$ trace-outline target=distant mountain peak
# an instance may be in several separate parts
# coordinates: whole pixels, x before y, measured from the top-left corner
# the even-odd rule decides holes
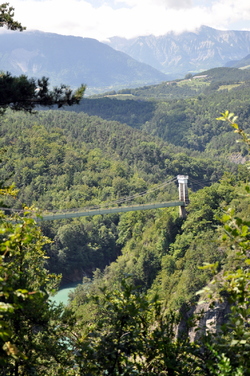
[[[149,36],[144,36],[131,39],[117,38],[111,38],[109,45],[116,49],[126,53],[138,61],[146,63],[167,74],[171,74],[176,77],[181,78],[188,72],[194,73],[206,70],[211,68],[224,66],[229,61],[233,61],[241,59],[250,53],[250,31],[244,31],[218,30],[208,26],[202,25],[201,27],[193,31],[178,33],[171,32],[159,37]]]
[[[110,46],[92,38],[86,38],[49,33],[33,30],[20,33],[14,33],[0,34],[0,70],[9,71],[15,75],[25,74],[31,77],[39,77],[44,76],[49,77],[51,85],[58,85],[64,83],[73,87],[78,87],[81,83],[86,84],[88,88],[88,92],[102,91],[153,84],[161,82],[168,78],[165,74],[144,63],[140,63],[123,52],[117,51]]]

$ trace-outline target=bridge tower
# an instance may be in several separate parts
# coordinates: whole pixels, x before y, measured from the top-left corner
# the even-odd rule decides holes
[[[178,175],[177,178],[179,186],[179,201],[181,201],[185,203],[185,206],[181,206],[180,207],[179,211],[180,215],[180,217],[185,218],[187,214],[186,213],[186,209],[185,207],[189,202],[188,193],[188,189],[187,185],[188,181],[188,176],[186,175]]]

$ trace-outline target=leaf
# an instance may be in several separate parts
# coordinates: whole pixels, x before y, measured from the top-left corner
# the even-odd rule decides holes
[[[239,129],[239,128],[238,124],[234,123],[231,123],[231,126],[237,130]]]
[[[6,303],[0,302],[0,311],[4,312],[11,311],[11,312],[15,310],[14,309],[12,305],[8,303]]]

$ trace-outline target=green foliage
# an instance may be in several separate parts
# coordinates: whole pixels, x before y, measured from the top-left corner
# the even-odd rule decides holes
[[[162,216],[157,223],[157,216],[130,213],[123,216],[119,225],[120,241],[124,246],[121,256],[102,275],[98,274],[92,283],[82,289],[82,294],[78,296],[78,291],[74,294],[72,303],[76,310],[79,322],[83,323],[85,330],[77,345],[81,349],[79,363],[83,375],[89,367],[94,374],[140,374],[207,375],[211,376],[220,375],[241,376],[249,373],[249,255],[250,236],[249,229],[249,196],[241,190],[245,183],[225,175],[221,182],[201,190],[190,196],[191,202],[187,219],[182,225],[182,230],[173,241],[167,242],[167,232],[162,232],[164,227],[170,229],[170,221]],[[156,314],[158,308],[165,310],[171,308],[183,310],[196,302],[195,292],[205,286],[204,291],[210,294],[214,302],[225,301],[231,305],[231,312],[222,326],[214,333],[209,331],[191,344],[185,330],[178,325],[178,333],[184,342],[179,342],[179,337],[174,335],[172,324],[177,322],[168,316],[162,321],[163,316]],[[133,287],[140,270],[140,260],[145,259],[149,252],[155,257],[159,252],[160,265],[154,270],[154,260],[150,257],[149,268],[144,270],[144,277],[158,273],[146,297],[142,293],[142,287],[148,289],[152,282],[141,278],[138,297],[144,301],[139,304],[139,313],[136,309]],[[159,337],[155,335],[155,329],[159,329],[159,322],[163,323],[160,336],[167,347],[167,358]],[[81,313],[89,309],[96,314],[93,321],[90,317],[84,322]],[[222,215],[224,205],[236,207],[236,212],[232,211]],[[162,303],[151,306],[146,304],[154,302],[155,293],[159,294]],[[128,274],[132,285],[122,282],[122,276],[124,272]],[[151,358],[147,357],[147,347],[150,342]],[[165,241],[156,244],[160,234]],[[226,233],[222,238],[218,236],[223,228]],[[94,301],[89,296],[96,294]],[[104,361],[102,354],[108,354]],[[202,263],[206,264],[203,268],[199,267]],[[221,227],[221,217],[224,224]],[[140,324],[142,317],[144,325]],[[150,311],[148,316],[143,315]],[[103,290],[100,286],[106,286]]]
[[[200,269],[213,271],[215,275],[209,285],[197,293],[209,299],[212,304],[226,302],[230,307],[230,312],[218,331],[213,334],[209,334],[203,338],[204,345],[216,356],[217,365],[207,365],[213,375],[221,374],[226,375],[247,375],[250,369],[249,356],[249,342],[250,338],[249,325],[249,315],[250,311],[249,304],[250,297],[249,280],[250,276],[249,271],[250,260],[249,257],[250,235],[250,222],[242,220],[239,216],[236,216],[233,210],[227,210],[229,211],[220,218],[223,223],[224,232],[222,236],[222,240],[227,251],[227,261],[226,266],[218,275],[217,264],[208,264]]]
[[[23,27],[19,22],[13,20],[14,14],[14,8],[10,6],[9,7],[9,3],[3,3],[1,4],[0,5],[0,27],[2,27],[6,26],[8,29],[13,30],[17,30],[22,31],[26,29],[27,28]]]
[[[118,227],[119,236],[118,241],[123,244],[122,255],[117,258],[116,262],[110,265],[106,270],[108,282],[111,284],[115,281],[120,280],[126,275],[130,275],[134,284],[140,286],[144,289],[148,289],[152,284],[161,266],[161,260],[163,256],[167,251],[169,245],[175,237],[179,229],[179,218],[168,210],[156,210],[158,211],[137,212],[133,212],[122,215]]]
[[[17,77],[13,77],[9,72],[0,74],[0,108],[2,113],[8,108],[16,111],[21,110],[32,112],[36,106],[44,106],[48,107],[56,104],[59,108],[65,105],[69,105],[78,104],[82,98],[85,88],[83,85],[74,92],[69,87],[62,85],[51,90],[49,90],[49,83],[48,78],[43,77],[37,80],[28,77],[24,75]]]
[[[183,338],[175,339],[174,325],[178,322],[173,315],[164,316],[161,311],[160,305],[156,298],[149,300],[125,280],[121,280],[120,289],[114,289],[110,292],[102,288],[100,294],[89,297],[94,304],[95,318],[88,323],[85,332],[77,336],[75,343],[77,351],[77,362],[81,375],[148,375],[148,376],[169,374],[186,376],[195,375],[198,368],[198,362],[185,351],[192,348],[188,340]]]
[[[201,72],[201,75],[208,75],[207,80],[208,80],[214,83],[215,82],[220,82],[218,83],[227,82],[242,82],[249,81],[249,77],[250,73],[249,70],[238,69],[236,68],[223,67],[219,67],[217,68],[213,68],[207,71]]]
[[[227,112],[221,114],[222,116],[216,119],[218,120],[227,121],[235,130],[234,132],[240,135],[241,137],[241,142],[242,142],[247,145],[250,146],[250,139],[248,134],[240,128],[239,129],[239,125],[234,121],[236,121],[238,117],[233,115],[235,114],[233,113],[229,113],[229,111],[225,111]]]
[[[220,219],[223,224],[223,231],[221,240],[227,252],[227,263],[221,272],[217,274],[216,264],[205,265],[202,269],[209,269],[216,273],[210,285],[198,293],[208,297],[213,304],[219,302],[225,302],[229,304],[230,310],[226,321],[221,327],[219,332],[204,338],[204,342],[212,351],[216,356],[218,364],[210,367],[214,374],[247,375],[250,369],[249,354],[249,344],[250,340],[249,321],[250,307],[249,309],[250,295],[249,281],[250,275],[249,267],[250,263],[249,255],[250,243],[250,227],[249,214],[245,216],[238,213],[231,206]],[[241,137],[243,142],[249,146],[249,137],[235,122],[236,118],[233,113],[226,111],[218,120],[228,121],[231,125]],[[245,195],[240,199],[249,206],[249,186],[246,186]],[[247,220],[243,219],[247,216]]]
[[[62,375],[71,374],[64,371],[64,367],[72,367],[72,356],[65,343],[62,342],[62,336],[66,336],[65,326],[62,334],[63,308],[54,306],[49,299],[50,294],[54,292],[59,282],[59,277],[48,273],[44,266],[46,258],[43,246],[48,240],[44,237],[34,221],[27,217],[7,216],[1,211],[0,225],[1,243],[0,241],[1,254],[0,275],[1,291],[0,318],[1,327],[0,336],[0,355],[1,369],[4,375],[28,375],[34,372],[38,375],[46,375],[50,374],[48,370],[53,369],[52,375]]]
[[[242,367],[238,367],[234,370],[232,366],[230,360],[224,353],[220,354],[219,352],[215,350],[211,347],[211,351],[214,356],[215,356],[216,360],[216,364],[212,365],[214,364],[209,365],[209,370],[211,373],[211,375],[230,376],[244,376],[244,372]]]
[[[224,249],[220,248],[218,240],[218,235],[215,229],[220,223],[217,216],[221,213],[223,205],[228,205],[235,197],[237,193],[235,188],[223,182],[224,183],[216,183],[209,187],[202,189],[195,193],[190,193],[190,203],[187,208],[187,217],[174,239],[169,245],[169,249],[166,251],[167,255],[162,257],[161,262],[161,268],[152,286],[152,291],[157,292],[164,301],[166,301],[168,306],[177,309],[181,308],[183,303],[193,304],[197,299],[195,296],[196,291],[209,282],[212,277],[211,271],[201,271],[198,267],[204,263],[212,263],[216,262],[220,265],[225,262],[226,256]]]
[[[23,203],[36,205],[42,209],[67,209],[106,203],[153,188],[145,199],[137,195],[136,202],[173,199],[176,194],[176,186],[157,192],[153,189],[156,183],[181,173],[189,174],[193,189],[201,181],[208,180],[217,181],[227,171],[221,181],[190,195],[191,200],[186,221],[178,219],[175,209],[159,210],[61,222],[42,225],[43,233],[53,239],[53,243],[47,241],[31,218],[1,214],[1,253],[0,276],[1,290],[0,320],[1,364],[5,375],[136,375],[213,376],[217,375],[244,376],[249,373],[249,241],[249,197],[242,197],[242,186],[248,178],[248,170],[242,166],[233,166],[221,159],[206,159],[202,153],[188,151],[184,146],[202,152],[207,149],[212,156],[220,154],[228,141],[227,128],[211,120],[218,115],[216,110],[226,101],[240,107],[240,117],[246,123],[249,116],[249,87],[247,82],[222,93],[222,81],[214,76],[212,84],[198,85],[185,83],[162,84],[163,97],[173,98],[164,102],[139,102],[128,100],[102,99],[85,101],[90,114],[97,112],[110,121],[87,115],[57,111],[39,112],[28,117],[23,114],[7,114],[1,121],[1,146],[6,146],[6,157],[1,167],[1,180],[11,179],[21,191],[18,199],[5,197],[2,203],[19,209]],[[31,112],[38,105],[49,106],[79,103],[85,89],[84,85],[74,93],[65,86],[49,91],[47,79],[35,80],[23,76],[13,77],[7,73],[0,76],[0,107]],[[219,334],[208,334],[191,344],[186,325],[185,331],[170,310],[181,311],[197,303],[196,291],[203,288],[219,300],[232,304],[228,322],[221,327]],[[66,309],[52,305],[49,298],[60,280],[44,268],[63,273],[64,279],[80,279],[84,274],[91,276],[94,269],[93,280],[87,279],[71,296],[71,307]],[[245,156],[250,137],[236,125],[234,114],[227,112],[220,119],[229,121],[243,141],[243,149],[230,148],[230,152],[238,151]],[[109,120],[121,121],[149,132],[152,136]],[[222,216],[221,208],[225,206],[237,207],[236,214],[232,211]],[[225,237],[219,239],[221,215],[224,222]],[[142,95],[146,88],[119,94]],[[12,17],[12,9],[3,4],[1,9]],[[151,87],[148,92],[155,95],[160,88]],[[177,146],[173,146],[154,137],[156,135]],[[5,19],[3,23],[11,27],[12,19]]]
[[[129,89],[129,99],[124,99],[124,94],[106,95],[102,98],[93,98],[84,100],[78,109],[73,107],[74,111],[82,110],[91,115],[96,115],[108,120],[115,120],[143,130],[172,144],[207,153],[207,157],[214,155],[217,159],[219,155],[231,155],[233,161],[237,154],[242,157],[246,156],[247,149],[245,144],[236,144],[234,135],[229,131],[227,126],[221,123],[218,127],[216,119],[220,113],[220,109],[229,106],[233,111],[237,112],[243,128],[249,127],[249,72],[245,70],[229,68],[215,68],[203,73],[205,78],[170,82],[164,82],[158,85],[134,89]]]
[[[124,100],[112,99],[108,97],[97,99],[99,98],[84,98],[78,106],[74,106],[70,109],[68,108],[67,110],[72,110],[76,112],[84,112],[91,116],[99,116],[106,120],[119,121],[120,123],[124,123],[133,127],[134,128],[138,128],[151,119],[154,110],[156,105],[152,102],[149,103],[144,101],[131,100],[131,99]]]
[[[17,209],[21,208],[23,203],[29,206],[33,205],[41,210],[60,210],[94,206],[103,203],[107,204],[122,197],[138,194],[152,188],[149,194],[143,198],[139,195],[135,202],[142,203],[147,202],[170,201],[176,198],[178,194],[176,184],[171,184],[159,190],[154,190],[155,185],[179,173],[187,172],[192,180],[192,186],[197,189],[196,180],[215,180],[223,174],[226,165],[188,155],[183,150],[169,145],[130,127],[113,122],[108,122],[96,117],[62,111],[40,111],[36,114],[28,115],[21,112],[15,113],[7,112],[1,120],[1,145],[6,151],[0,170],[2,180],[9,179],[9,183],[14,182],[19,191],[18,197],[14,200],[6,199],[5,204]],[[43,232],[55,242],[47,245],[46,249],[49,256],[48,268],[74,281],[80,281],[84,272],[89,276],[96,267],[103,269],[118,257],[124,243],[121,237],[126,236],[122,226],[117,227],[120,215],[93,219],[83,219],[70,222],[54,222],[42,224]],[[170,225],[173,235],[164,236],[165,230],[156,231],[157,239],[150,235],[151,249],[142,253],[137,272],[138,280],[146,280],[151,283],[160,264],[160,256],[164,251],[162,247],[174,239],[178,226]],[[133,243],[137,242],[134,236],[142,230],[136,213],[120,217],[133,219],[139,223],[133,228],[128,222],[128,232],[133,233]],[[150,278],[144,276],[148,266],[153,259],[154,269]],[[142,239],[138,240],[137,251],[147,243],[146,232]],[[155,232],[149,221],[148,234]],[[154,256],[154,242],[160,251]],[[169,230],[167,217],[166,219],[166,234]],[[151,217],[146,215],[145,222]],[[65,233],[70,241],[66,242]],[[75,240],[71,241],[72,236]]]
[[[66,105],[72,106],[74,104],[78,104],[82,98],[86,87],[83,85],[74,92],[67,86],[62,84],[60,87],[56,87],[52,90],[49,90],[49,79],[44,77],[36,80],[23,75],[14,78],[9,72],[6,73],[0,72],[0,114],[3,114],[8,107],[16,111],[21,110],[31,112],[38,106],[44,106],[48,107],[56,104],[59,108]],[[9,29],[22,31],[26,29],[18,22],[13,20],[14,14],[14,8],[8,5],[10,3],[4,3],[0,5],[0,27],[6,26]]]

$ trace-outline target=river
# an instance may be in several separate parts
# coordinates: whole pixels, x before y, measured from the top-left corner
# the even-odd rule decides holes
[[[67,285],[67,286],[60,289],[54,296],[50,297],[51,300],[59,304],[60,303],[64,303],[62,304],[67,305],[68,301],[68,294],[76,288],[76,287],[79,283],[74,283]]]

